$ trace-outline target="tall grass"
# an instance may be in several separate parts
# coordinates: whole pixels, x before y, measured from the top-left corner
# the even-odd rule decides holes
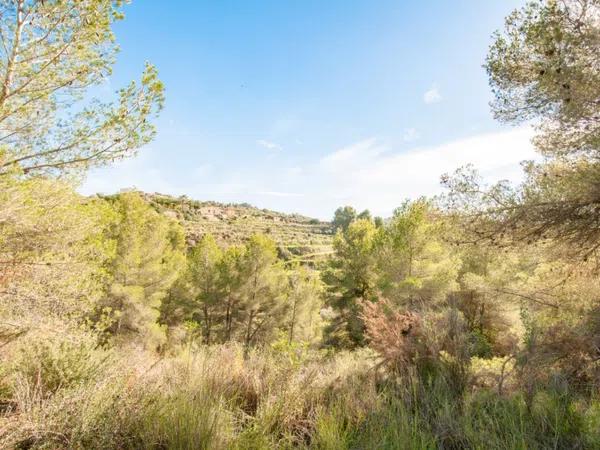
[[[257,350],[244,357],[241,347],[229,345],[202,348],[163,358],[133,350],[125,356],[108,358],[104,350],[84,351],[79,347],[67,359],[78,358],[76,376],[60,376],[60,352],[47,352],[44,365],[31,359],[29,365],[22,360],[4,368],[3,383],[10,398],[0,421],[0,448],[93,449],[258,449],[283,448],[348,449],[464,449],[529,449],[600,448],[600,401],[584,401],[565,391],[546,389],[537,393],[530,408],[518,392],[503,396],[486,389],[456,393],[442,374],[424,381],[417,378],[389,379],[377,369],[371,353],[360,351],[329,356],[317,353],[307,355],[300,363],[272,350]]]

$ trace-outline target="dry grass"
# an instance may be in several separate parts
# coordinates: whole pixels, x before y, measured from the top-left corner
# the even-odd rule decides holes
[[[358,351],[328,355],[309,351],[301,362],[293,361],[280,351],[257,349],[244,358],[243,349],[236,345],[199,347],[162,358],[133,349],[116,354],[100,349],[72,353],[66,350],[71,365],[75,357],[84,376],[67,378],[49,391],[47,377],[58,377],[51,367],[60,367],[60,359],[67,357],[56,351],[48,353],[56,364],[38,364],[32,357],[30,366],[24,363],[5,365],[3,384],[12,403],[0,420],[0,448],[101,449],[198,449],[302,448],[335,449],[360,448],[597,448],[600,408],[597,403],[579,404],[565,393],[541,392],[536,395],[533,409],[529,412],[519,394],[502,397],[488,389],[456,396],[442,375],[428,380],[387,379],[373,367],[378,362],[370,351]],[[101,371],[96,369],[99,360],[104,361]],[[86,364],[95,369],[86,373]]]

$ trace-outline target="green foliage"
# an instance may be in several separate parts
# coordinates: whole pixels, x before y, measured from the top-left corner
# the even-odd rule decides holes
[[[356,219],[361,220],[372,220],[371,214],[369,210],[364,210],[356,216]]]
[[[111,236],[116,242],[116,253],[110,267],[112,279],[105,299],[100,303],[104,308],[109,307],[114,313],[115,320],[110,330],[115,335],[124,337],[141,336],[141,341],[155,347],[164,341],[164,332],[157,323],[162,301],[175,280],[184,261],[184,238],[183,231],[179,224],[155,212],[135,193],[123,193],[114,199],[113,204],[118,216]]]
[[[219,287],[223,295],[222,300],[222,308],[224,309],[222,339],[224,342],[231,341],[237,334],[237,328],[243,319],[243,315],[241,290],[244,282],[243,258],[245,253],[245,248],[238,246],[230,246],[223,252],[223,256],[218,267]]]
[[[442,223],[434,217],[434,211],[427,201],[420,200],[413,203],[406,203],[395,211],[392,219],[386,227],[380,243],[378,259],[380,274],[378,285],[383,296],[393,301],[398,305],[415,308],[431,307],[445,300],[448,293],[456,289],[456,270],[459,260],[442,240],[441,231]]]
[[[371,221],[372,219],[371,214],[369,210],[365,210],[359,213],[351,206],[343,206],[345,207],[340,207],[335,211],[334,216],[332,223],[332,227],[335,232],[340,231],[345,232],[349,228],[350,224],[356,220],[364,220]]]
[[[377,227],[372,221],[363,219],[353,222],[344,233],[338,232],[334,241],[335,254],[323,276],[328,292],[327,304],[332,311],[329,325],[326,330],[328,344],[348,346],[364,345],[364,325],[361,316],[361,301],[375,301],[379,295],[391,299],[397,307],[408,307],[419,310],[439,306],[456,287],[458,258],[442,240],[441,225],[433,216],[433,209],[425,200],[412,203],[406,203],[395,211],[394,217],[384,227]]]
[[[490,83],[496,98],[493,108],[497,117],[507,121],[519,121],[531,118],[544,119],[539,126],[541,133],[536,139],[537,146],[546,156],[565,156],[571,154],[586,154],[594,157],[598,149],[600,128],[595,117],[599,107],[596,100],[600,97],[600,74],[597,69],[598,55],[596,50],[598,45],[598,14],[600,3],[596,0],[574,1],[561,1],[529,1],[525,7],[510,14],[506,20],[504,33],[496,33],[495,40],[490,49],[486,65],[490,78]]]
[[[271,348],[275,354],[286,360],[292,365],[298,367],[307,360],[309,353],[308,342],[300,342],[290,341],[289,337],[282,333],[279,338],[271,344]]]
[[[476,175],[459,172],[454,179],[447,179],[452,198],[465,210],[472,211],[463,220],[481,241],[549,244],[571,257],[586,260],[595,254],[600,236],[596,229],[597,187],[600,171],[597,160],[600,141],[600,103],[600,73],[598,69],[599,22],[600,3],[596,0],[532,1],[507,17],[504,33],[497,33],[490,49],[486,65],[495,98],[493,106],[497,118],[514,123],[535,118],[538,131],[533,143],[546,159],[538,163],[530,162],[525,167],[526,181],[516,189],[503,182],[491,187],[486,187]]]
[[[284,296],[285,274],[280,266],[276,264],[276,248],[273,242],[264,236],[256,235],[251,237],[246,246],[246,250],[242,259],[242,271],[245,280],[241,288],[241,297],[244,310],[244,334],[243,341],[245,346],[249,347],[261,336],[264,340],[275,331],[277,326],[285,315],[287,307]]]
[[[379,232],[370,220],[358,220],[350,224],[345,232],[338,231],[334,240],[335,255],[330,261],[329,265],[323,274],[323,278],[327,291],[326,305],[331,308],[332,312],[330,322],[325,331],[327,344],[342,347],[352,347],[364,344],[363,325],[359,316],[361,311],[360,300],[373,300],[376,293],[376,239]]]
[[[66,330],[65,334],[44,335],[38,334],[30,337],[16,348],[14,358],[9,368],[10,373],[24,384],[37,391],[40,396],[44,397],[51,396],[61,389],[69,389],[88,383],[101,375],[111,361],[111,353],[98,347],[97,337],[92,334],[70,330]]]
[[[357,213],[354,207],[348,206],[338,208],[335,212],[332,224],[334,231],[340,230],[345,231],[350,225],[357,217]]]
[[[23,180],[13,176],[0,177],[0,299],[5,314],[13,317],[25,326],[35,326],[39,317],[59,316],[66,320],[81,320],[93,310],[109,276],[107,266],[114,253],[114,245],[105,238],[114,216],[109,206],[96,199],[85,199],[75,193],[71,186],[63,182],[37,178]]]
[[[316,341],[320,337],[319,334],[321,326],[320,314],[320,310],[322,306],[322,285],[316,273],[309,269],[302,267],[297,267],[288,272],[288,278],[289,282],[287,304],[288,302],[288,319],[289,323],[288,340],[290,344],[296,341],[307,343]]]
[[[192,306],[191,317],[201,324],[205,343],[210,344],[215,320],[215,310],[221,298],[221,293],[219,289],[218,271],[217,269],[220,264],[223,257],[222,252],[211,235],[206,235],[190,252],[188,258],[188,281],[190,288],[193,305]]]
[[[211,235],[205,235],[188,253],[187,266],[169,292],[161,308],[161,323],[168,324],[172,329],[188,321],[197,324],[204,344],[233,341],[243,342],[246,348],[271,342],[284,331],[290,341],[314,342],[320,330],[321,285],[315,274],[301,266],[285,270],[277,258],[275,243],[265,236],[253,235],[244,246],[231,246],[225,249],[220,248]]]
[[[115,103],[103,103],[98,100],[89,101],[85,95],[88,88],[101,85],[111,73],[118,49],[112,29],[113,22],[122,18],[122,1],[103,0],[29,1],[1,1],[0,8],[2,19],[0,27],[4,49],[0,63],[3,72],[0,90],[0,120],[4,132],[0,153],[0,178],[15,170],[30,175],[47,174],[61,176],[67,171],[83,172],[87,167],[105,164],[130,155],[154,136],[154,129],[149,120],[163,107],[163,88],[154,66],[147,64],[139,83],[134,82],[117,92]]]
[[[121,89],[112,105],[89,100],[86,91],[110,74],[117,49],[111,26],[122,17],[122,2],[105,0],[25,1],[0,2],[0,35],[6,47],[1,62],[0,123],[7,134],[0,140],[0,446],[4,448],[523,448],[599,448],[600,407],[598,402],[600,329],[598,298],[598,187],[599,0],[533,1],[507,18],[505,33],[496,35],[486,64],[496,100],[494,114],[505,122],[539,119],[535,144],[547,159],[526,165],[524,184],[515,188],[504,182],[488,188],[470,168],[444,179],[451,192],[437,205],[425,198],[403,204],[386,220],[348,206],[337,209],[332,224],[256,208],[129,192],[105,198],[82,198],[73,189],[70,176],[129,155],[154,136],[149,119],[163,107],[163,87],[154,68],[148,64],[140,82]],[[324,318],[327,323],[322,340],[318,340]],[[331,228],[336,231],[331,255]]]

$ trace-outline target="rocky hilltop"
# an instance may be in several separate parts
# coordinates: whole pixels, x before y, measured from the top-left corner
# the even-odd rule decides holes
[[[180,221],[186,230],[189,244],[194,245],[205,233],[211,233],[220,242],[226,245],[241,243],[254,233],[262,233],[272,238],[277,244],[280,257],[289,262],[296,261],[300,263],[312,265],[318,264],[326,255],[330,254],[333,234],[331,223],[296,214],[289,214],[258,208],[248,204],[225,204],[212,201],[200,201],[191,199],[185,196],[175,197],[158,193],[141,193],[151,206],[161,213]]]

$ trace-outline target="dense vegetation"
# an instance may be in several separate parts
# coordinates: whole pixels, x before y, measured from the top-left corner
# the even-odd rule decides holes
[[[154,209],[180,221],[185,229],[189,245],[193,246],[205,234],[210,233],[222,245],[241,244],[254,234],[264,234],[273,240],[277,246],[278,256],[289,264],[295,262],[318,267],[332,251],[331,246],[333,231],[331,224],[296,214],[285,214],[264,209],[259,209],[247,204],[224,204],[206,201],[202,202],[189,199],[185,197],[174,198],[166,195],[140,193]]]
[[[600,0],[536,0],[507,17],[505,30],[496,34],[486,64],[496,101],[491,105],[498,119],[512,124],[534,119],[541,161],[526,163],[523,184],[486,186],[471,166],[442,177],[447,192],[442,197],[401,202],[392,217],[384,220],[346,206],[337,210],[331,224],[237,205],[221,205],[133,192],[88,198],[76,194],[75,185],[88,168],[129,156],[153,137],[152,118],[161,110],[164,89],[153,66],[146,66],[141,80],[118,91],[113,103],[92,102],[86,92],[110,73],[117,49],[110,26],[122,17],[120,0],[0,1],[0,125],[0,448],[133,448],[263,448],[600,448],[600,284],[598,273],[600,230]]]

